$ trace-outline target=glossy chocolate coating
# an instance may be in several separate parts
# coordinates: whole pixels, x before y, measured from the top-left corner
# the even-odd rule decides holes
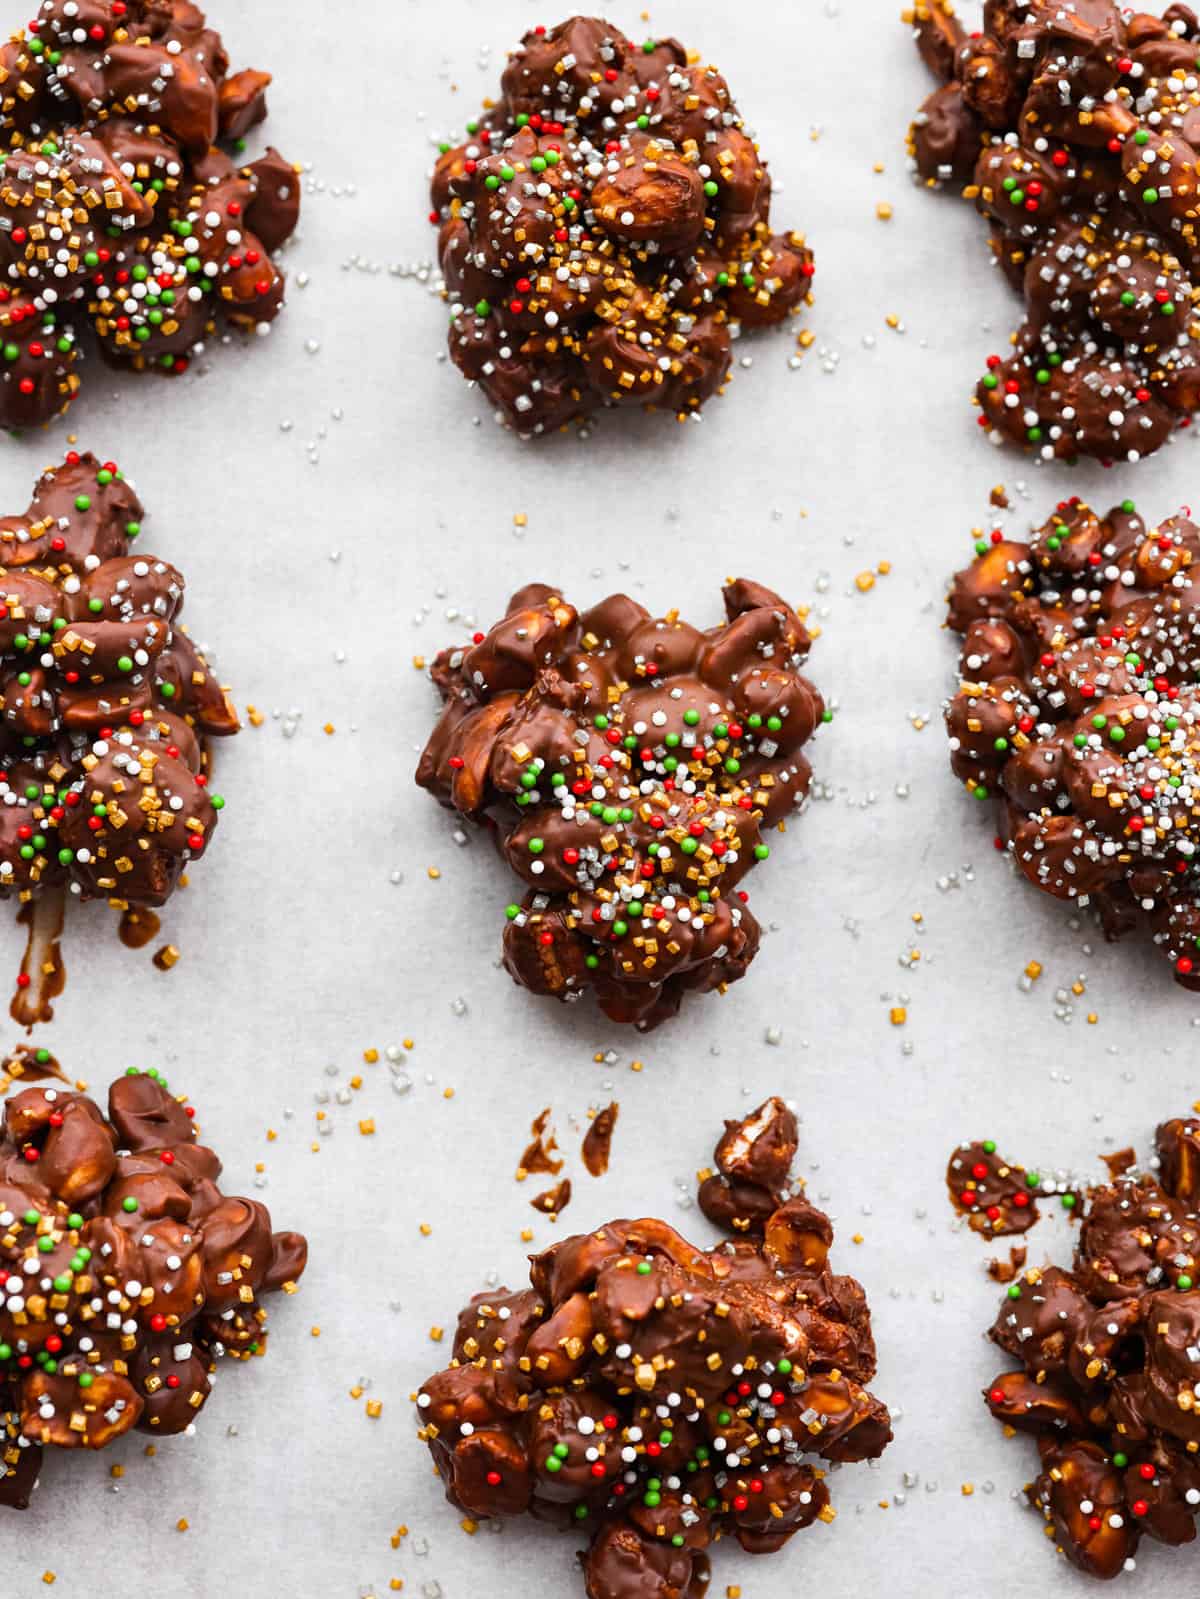
[[[949,1158],[946,1177],[948,1192],[955,1209],[966,1217],[971,1230],[987,1237],[1025,1233],[1040,1217],[1036,1200],[1041,1185],[1035,1173],[1032,1177],[1024,1169],[998,1155],[992,1141],[975,1141],[958,1147]]]
[[[503,420],[524,436],[545,434],[607,406],[641,406],[691,416],[728,380],[737,330],[778,324],[807,300],[814,265],[801,235],[772,231],[769,173],[717,69],[697,63],[672,39],[636,45],[603,19],[575,17],[555,27],[531,29],[504,69],[501,98],[471,125],[466,143],[444,146],[430,181],[441,263],[452,311],[449,346],[453,361],[485,394]]]
[[[512,597],[507,616],[470,647],[442,651],[431,672],[446,707],[420,760],[416,780],[443,804],[493,829],[500,850],[528,889],[522,902],[509,907],[504,962],[516,982],[538,993],[574,1001],[590,986],[609,1017],[650,1029],[675,1013],[686,991],[719,988],[743,975],[758,948],[759,930],[737,885],[769,853],[764,831],[793,814],[808,792],[811,770],[801,750],[825,714],[820,694],[800,673],[811,642],[801,620],[775,593],[745,579],[723,589],[727,623],[702,633],[673,614],[659,621],[627,596],[615,595],[582,614],[548,586],[532,584]]]
[[[1200,1146],[1200,1122],[1191,1116],[1166,1122],[1157,1130],[1157,1175],[1127,1172],[1088,1190],[1082,1201],[1082,1222],[1070,1271],[1054,1266],[1025,1270],[1009,1288],[989,1336],[1021,1366],[1001,1374],[984,1394],[988,1407],[1003,1424],[1037,1437],[1042,1471],[1027,1491],[1032,1503],[1041,1510],[1061,1552],[1087,1575],[1111,1578],[1128,1569],[1143,1535],[1172,1546],[1193,1541],[1200,1504],[1200,1411],[1195,1392],[1200,1351],[1200,1220],[1194,1207],[1194,1150]]]
[[[453,1505],[475,1518],[526,1514],[575,1528],[591,1540],[582,1564],[588,1599],[680,1599],[701,1594],[709,1576],[706,1549],[724,1534],[750,1552],[774,1552],[813,1520],[833,1520],[822,1470],[812,1462],[875,1459],[892,1439],[888,1411],[865,1387],[875,1369],[869,1313],[859,1284],[832,1276],[823,1260],[801,1259],[793,1225],[768,1221],[762,1238],[698,1249],[660,1220],[619,1221],[562,1242],[531,1261],[530,1289],[477,1295],[460,1314],[451,1365],[422,1385],[417,1399],[420,1430]],[[788,1185],[784,1155],[795,1150],[795,1120],[775,1098],[727,1130],[719,1145],[726,1174]],[[815,1230],[833,1237],[827,1219],[814,1210]]]
[[[205,852],[223,801],[208,791],[207,739],[237,732],[237,713],[178,620],[185,584],[177,569],[149,554],[134,554],[143,512],[139,499],[116,464],[71,452],[62,466],[44,472],[25,515],[0,518],[0,895],[27,898],[64,885],[85,898],[104,896],[126,905],[155,906],[165,903],[186,866]]]
[[[921,0],[906,16],[923,59],[943,83],[924,103],[910,131],[909,152],[917,179],[932,187],[956,185],[988,221],[992,254],[1025,303],[1025,317],[1004,354],[991,355],[976,391],[981,423],[996,438],[1033,449],[1046,459],[1138,460],[1156,451],[1200,404],[1200,319],[1196,314],[1200,261],[1195,202],[1200,144],[1200,29],[1190,8],[1173,4],[1160,16],[1119,9],[1113,0],[1005,0],[985,5],[983,30],[966,35],[948,0]]]
[[[243,1360],[266,1352],[264,1295],[281,1289],[290,1294],[305,1267],[307,1243],[296,1233],[272,1233],[269,1212],[256,1201],[224,1195],[217,1184],[222,1166],[213,1151],[198,1143],[190,1106],[170,1095],[159,1074],[132,1072],[111,1084],[107,1115],[88,1097],[54,1085],[23,1090],[7,1099],[0,1139],[0,1507],[26,1508],[44,1447],[100,1449],[132,1428],[163,1436],[190,1428],[206,1398],[219,1356]]]
[[[710,1221],[728,1232],[763,1237],[766,1225],[784,1202],[789,1171],[797,1149],[798,1131],[795,1115],[782,1101],[773,1097],[748,1117],[726,1123],[725,1131],[713,1154],[717,1170],[701,1179],[697,1202]]]
[[[249,71],[230,76],[221,40],[191,0],[43,0],[32,24],[0,47],[0,231],[0,427],[34,427],[67,408],[79,391],[80,330],[89,328],[104,357],[136,370],[178,374],[221,319],[248,330],[265,330],[282,306],[285,280],[270,256],[296,227],[300,197],[299,174],[273,150],[248,165],[238,166],[216,143],[236,141],[265,115],[266,74]]]
[[[1077,498],[1064,501],[1028,541],[995,541],[953,579],[948,624],[963,636],[959,690],[946,708],[953,771],[978,799],[999,801],[1000,838],[1017,867],[1037,888],[1065,901],[1094,907],[1110,940],[1143,928],[1171,962],[1178,982],[1200,988],[1200,894],[1196,882],[1200,777],[1200,702],[1194,686],[1200,639],[1200,604],[1191,569],[1200,551],[1200,531],[1183,512],[1151,527],[1128,501],[1101,516]]]

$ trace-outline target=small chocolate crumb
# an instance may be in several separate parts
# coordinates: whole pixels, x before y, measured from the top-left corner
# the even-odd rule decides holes
[[[994,1281],[1003,1284],[1011,1283],[1021,1269],[1025,1266],[1027,1258],[1027,1248],[1020,1246],[1012,1246],[1009,1250],[1009,1257],[1007,1261],[993,1258],[987,1262],[987,1272]]]
[[[588,1127],[583,1138],[581,1154],[584,1165],[592,1177],[601,1177],[607,1172],[610,1160],[612,1140],[619,1112],[619,1104],[614,1101],[595,1115]]]
[[[537,1195],[529,1202],[533,1208],[547,1215],[556,1215],[565,1209],[571,1200],[572,1186],[569,1178],[563,1178],[556,1186]]]
[[[547,1174],[557,1176],[564,1164],[563,1160],[555,1158],[558,1148],[554,1132],[549,1126],[550,1107],[546,1107],[535,1119],[531,1126],[532,1138],[520,1159],[517,1172],[517,1181],[523,1181],[526,1176],[533,1174]]]

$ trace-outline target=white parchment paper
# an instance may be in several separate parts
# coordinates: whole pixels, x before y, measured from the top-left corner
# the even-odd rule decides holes
[[[609,13],[629,33],[675,33],[721,66],[773,166],[779,223],[806,229],[817,256],[812,344],[796,368],[791,332],[747,340],[731,391],[694,427],[606,420],[589,440],[520,447],[443,359],[445,314],[419,269],[434,247],[424,183],[435,133],[458,129],[497,83],[504,52],[540,14],[508,0],[373,0],[336,10],[302,0],[212,5],[235,61],[275,72],[267,136],[310,170],[288,308],[265,346],[231,346],[176,385],[90,371],[71,419],[2,452],[4,509],[23,509],[35,473],[73,437],[129,470],[148,505],[144,546],[181,566],[190,584],[186,616],[237,695],[265,717],[222,751],[218,785],[229,799],[216,845],[164,920],[183,957],[169,975],[120,947],[98,907],[68,926],[69,986],[42,1041],[98,1089],[127,1064],[158,1065],[191,1094],[233,1190],[253,1193],[311,1240],[311,1264],[299,1297],[274,1301],[267,1359],[224,1371],[192,1437],[49,1461],[34,1510],[0,1520],[0,1595],[73,1599],[364,1599],[402,1589],[412,1599],[581,1595],[571,1539],[539,1527],[465,1536],[414,1440],[408,1395],[449,1353],[429,1335],[492,1277],[516,1284],[528,1251],[614,1215],[653,1214],[712,1237],[688,1200],[724,1117],[779,1091],[803,1114],[800,1171],[839,1225],[835,1261],[869,1287],[881,1352],[876,1390],[897,1409],[896,1442],[878,1466],[839,1470],[832,1485],[839,1516],[768,1560],[718,1548],[713,1595],[739,1584],[744,1599],[1086,1591],[1013,1496],[1035,1469],[1031,1442],[1005,1441],[978,1394],[1002,1362],[981,1339],[1001,1292],[984,1275],[985,1246],[954,1227],[941,1176],[956,1141],[986,1135],[1025,1163],[1083,1169],[1197,1099],[1195,1003],[1144,948],[1112,949],[1008,874],[985,817],[950,778],[939,714],[956,653],[941,624],[945,577],[971,554],[971,528],[995,525],[988,491],[1005,483],[1015,532],[1071,491],[1165,516],[1200,494],[1200,459],[1189,436],[1133,471],[1042,469],[981,439],[968,399],[985,354],[1002,346],[1016,314],[969,206],[910,187],[903,133],[929,83],[889,0],[814,0],[740,8],[705,0]],[[518,584],[551,580],[582,606],[616,588],[705,624],[732,573],[776,585],[822,628],[810,669],[838,712],[813,749],[822,795],[747,884],[768,936],[748,979],[646,1039],[519,992],[496,966],[508,877],[482,838],[465,843],[410,778],[437,701],[413,660],[492,622]],[[512,1174],[535,1112],[551,1105],[576,1195],[557,1227],[534,1213]],[[1200,1555],[1145,1546],[1128,1588],[1150,1599],[1195,1587]],[[621,1101],[610,1175],[591,1180],[577,1159],[588,1107]],[[1052,1217],[1030,1237],[1031,1261],[1070,1248],[1066,1223]]]

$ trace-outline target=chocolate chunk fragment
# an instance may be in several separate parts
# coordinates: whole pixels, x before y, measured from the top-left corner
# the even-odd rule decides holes
[[[608,1170],[612,1141],[620,1106],[614,1101],[597,1113],[589,1124],[584,1136],[581,1153],[586,1170],[594,1177],[603,1176]]]
[[[546,1107],[535,1119],[531,1126],[531,1139],[519,1160],[517,1173],[519,1181],[529,1174],[540,1174],[559,1175],[564,1163],[557,1155],[557,1145],[554,1132],[550,1127],[550,1108]]]
[[[1076,497],[1061,502],[1026,541],[980,541],[975,560],[955,576],[949,600],[948,624],[963,636],[958,691],[945,707],[953,770],[976,800],[997,802],[999,844],[1027,880],[1046,894],[1095,911],[1110,942],[1138,929],[1150,935],[1183,987],[1200,989],[1200,901],[1195,872],[1200,821],[1191,797],[1200,791],[1200,706],[1193,667],[1200,643],[1200,606],[1192,570],[1200,551],[1200,531],[1184,511],[1151,526],[1128,499],[1102,515]]]
[[[218,1358],[249,1359],[267,1347],[265,1293],[293,1290],[306,1264],[306,1241],[296,1233],[272,1233],[269,1213],[260,1203],[221,1194],[217,1156],[198,1142],[189,1106],[170,1095],[160,1074],[131,1071],[110,1086],[107,1116],[85,1095],[54,1086],[23,1089],[7,1099],[0,1137],[0,1506],[27,1507],[44,1447],[100,1449],[133,1428],[161,1436],[189,1430],[207,1397]]]
[[[115,365],[170,375],[187,370],[191,354],[225,323],[257,333],[266,332],[283,304],[284,279],[270,256],[294,229],[299,201],[298,176],[275,155],[241,167],[215,141],[237,143],[265,114],[269,75],[249,70],[230,75],[222,41],[193,3],[140,0],[43,0],[36,20],[4,46],[0,88],[0,269],[5,283],[0,293],[0,426],[11,429],[38,426],[70,406],[80,389],[79,363],[89,344]]]
[[[507,615],[469,647],[443,650],[430,673],[446,707],[420,759],[415,779],[444,805],[487,827],[527,892],[507,909],[503,963],[517,984],[571,1002],[591,988],[606,1016],[647,1030],[675,1015],[686,993],[719,989],[742,976],[758,949],[759,931],[739,884],[770,853],[765,831],[790,817],[806,799],[812,772],[802,750],[826,714],[821,696],[801,672],[811,642],[802,620],[776,593],[741,578],[724,588],[726,623],[702,633],[672,613],[658,621],[627,596],[614,595],[581,614],[548,585],[531,584],[512,597]]]
[[[864,1386],[875,1370],[869,1311],[858,1283],[830,1275],[821,1263],[774,1251],[770,1241],[741,1240],[699,1250],[660,1220],[613,1221],[591,1234],[567,1239],[531,1261],[531,1290],[479,1295],[460,1314],[452,1364],[422,1385],[417,1400],[420,1432],[453,1505],[474,1519],[524,1514],[573,1526],[590,1541],[581,1559],[588,1599],[700,1599],[710,1576],[706,1550],[724,1534],[754,1553],[774,1552],[813,1521],[834,1519],[820,1463],[877,1459],[892,1438],[888,1411]],[[794,1147],[795,1121],[780,1100],[771,1100],[743,1121],[728,1123],[720,1145],[732,1169],[751,1160],[777,1184],[788,1180],[778,1152]],[[807,1230],[831,1241],[828,1219],[813,1210]]]
[[[801,235],[772,229],[770,174],[718,71],[691,58],[676,41],[650,39],[638,47],[602,18],[573,17],[555,27],[531,29],[506,63],[501,99],[469,124],[464,143],[443,145],[430,182],[446,296],[451,306],[450,355],[465,377],[480,388],[502,421],[526,437],[543,435],[612,405],[664,410],[686,420],[726,384],[732,367],[732,342],[738,331],[780,324],[809,299],[814,261]]]
[[[1004,1284],[1011,1283],[1026,1263],[1028,1253],[1026,1248],[1019,1246],[1011,1246],[1006,1260],[994,1258],[987,1263],[988,1274],[994,1281]]]
[[[572,1186],[569,1178],[564,1178],[551,1189],[538,1194],[530,1201],[531,1207],[547,1215],[556,1215],[566,1208],[570,1201],[572,1193]]]

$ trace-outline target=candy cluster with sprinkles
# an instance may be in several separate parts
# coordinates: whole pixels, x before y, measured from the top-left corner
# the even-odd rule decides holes
[[[222,1165],[213,1151],[198,1143],[191,1105],[171,1095],[160,1073],[131,1070],[109,1089],[107,1117],[90,1097],[58,1087],[30,1087],[7,1100],[0,1139],[0,1507],[27,1508],[46,1448],[99,1450],[134,1428],[155,1436],[188,1431],[211,1391],[217,1358],[250,1359],[267,1349],[265,1293],[293,1291],[306,1263],[306,1241],[296,1233],[272,1233],[269,1212],[257,1201],[224,1195],[217,1184]]]
[[[1007,541],[998,531],[976,543],[976,559],[953,579],[948,624],[963,636],[959,689],[946,708],[953,770],[978,800],[996,800],[1000,827],[997,843],[1035,887],[1058,898],[1096,909],[1106,936],[1114,940],[1138,928],[1147,929],[1185,987],[1200,988],[1200,701],[1195,686],[1200,654],[1200,587],[1192,570],[1200,554],[1200,531],[1184,510],[1152,527],[1128,500],[1101,516],[1076,497],[1061,503],[1027,542]]]
[[[771,177],[721,75],[670,38],[634,43],[602,18],[573,17],[555,27],[530,29],[504,69],[500,97],[468,125],[464,142],[444,145],[432,178],[433,221],[440,226],[439,255],[451,308],[450,354],[465,376],[478,384],[503,421],[526,437],[552,431],[607,406],[646,406],[691,419],[728,378],[739,331],[780,323],[810,297],[813,260],[801,235],[771,231]]]
[[[1200,237],[1197,232],[1200,131],[1200,23],[1187,5],[1171,4],[1161,16],[1119,10],[1112,0],[1005,0],[985,6],[983,31],[966,34],[948,0],[920,0],[907,15],[923,58],[943,82],[920,110],[908,140],[915,174],[931,187],[956,182],[988,222],[993,257],[1025,303],[1025,318],[1004,352],[990,355],[977,389],[980,422],[997,444],[1008,440],[1044,457],[1136,461],[1154,452],[1200,407]]]
[[[297,226],[300,198],[298,173],[273,150],[242,167],[217,144],[244,149],[244,135],[266,115],[267,74],[249,70],[232,74],[220,36],[190,0],[45,0],[25,30],[0,46],[0,140],[6,152],[0,171],[0,426],[18,428],[41,424],[68,406],[79,391],[80,328],[89,326],[105,359],[135,369],[179,374],[222,317],[237,326],[265,333],[283,304],[284,278],[270,257]]]
[[[1071,1270],[1051,1266],[1023,1271],[1009,1287],[989,1336],[1021,1366],[1002,1373],[984,1393],[989,1410],[1005,1427],[1036,1436],[1041,1472],[1025,1491],[1041,1512],[1060,1552],[1089,1576],[1111,1578],[1131,1569],[1142,1536],[1173,1546],[1193,1541],[1200,1504],[1200,1195],[1200,1122],[1189,1116],[1161,1124],[1149,1171],[1136,1171],[1132,1150],[1111,1161],[1113,1180],[1091,1188],[1080,1198],[1080,1230]]]
[[[951,1202],[957,1212],[966,1218],[970,1230],[985,1238],[1025,1233],[1040,1219],[1039,1199],[1055,1198],[1064,1210],[1076,1216],[1080,1195],[1074,1187],[1054,1177],[1018,1165],[998,1155],[995,1140],[987,1139],[960,1145],[949,1158],[946,1180]]]
[[[162,905],[186,868],[206,850],[225,801],[209,790],[207,739],[238,731],[237,715],[200,652],[176,621],[184,599],[184,578],[173,566],[149,554],[132,554],[141,530],[142,505],[117,464],[70,451],[63,465],[43,473],[26,514],[0,519],[0,892],[26,900],[64,886],[81,897],[108,897],[121,907]]]
[[[503,961],[516,982],[535,992],[573,1001],[590,986],[608,1017],[649,1029],[676,1013],[685,992],[717,989],[742,976],[759,947],[759,929],[737,885],[770,852],[763,833],[792,815],[807,796],[812,772],[802,748],[828,714],[816,689],[799,672],[811,643],[802,621],[775,593],[741,578],[723,589],[727,622],[702,632],[672,613],[660,621],[623,594],[580,614],[554,588],[533,584],[514,594],[505,617],[468,647],[442,651],[431,671],[446,706],[419,763],[417,782],[464,817],[492,827],[502,852],[528,891],[508,908]]]
[[[800,1528],[835,1517],[819,1461],[846,1462],[878,1458],[892,1438],[888,1410],[864,1386],[876,1371],[868,1305],[858,1282],[831,1274],[827,1258],[833,1234],[827,1217],[789,1188],[788,1172],[796,1147],[796,1118],[783,1102],[774,1098],[727,1128],[717,1148],[718,1171],[706,1183],[751,1196],[735,1240],[702,1251],[660,1220],[618,1221],[563,1242],[531,1261],[530,1289],[477,1295],[459,1316],[451,1365],[424,1384],[416,1397],[421,1431],[452,1503],[473,1518],[530,1515],[574,1529],[590,1540],[583,1562],[588,1599],[629,1599],[629,1595],[699,1595],[709,1580],[708,1546],[726,1534],[752,1553],[777,1552]]]

